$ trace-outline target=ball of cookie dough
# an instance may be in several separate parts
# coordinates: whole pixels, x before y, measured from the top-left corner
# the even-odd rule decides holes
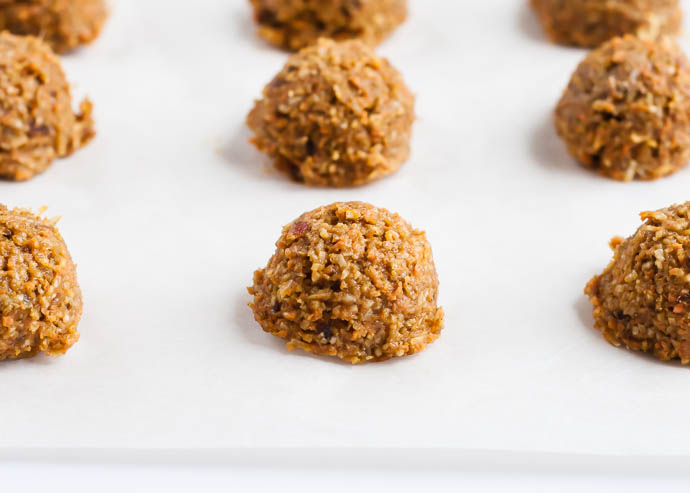
[[[587,167],[592,168],[602,175],[624,181],[636,179],[650,180],[665,176],[686,165],[690,156],[690,70],[687,59],[675,42],[668,39],[658,42],[646,41],[630,36],[610,40],[589,54],[576,70],[555,111],[555,122],[558,133],[565,141],[570,154]]]
[[[12,180],[27,180],[48,168],[55,158],[67,156],[87,143],[95,135],[91,114],[91,104],[88,100],[82,101],[80,113],[74,114],[69,87],[59,61],[47,45],[32,36],[16,36],[3,31],[0,35],[0,105],[3,109],[0,124],[2,128],[0,135],[0,177]]]
[[[357,38],[372,45],[380,42],[395,30],[407,17],[407,0],[251,0],[255,19],[259,26],[259,35],[271,43],[286,49],[296,51],[315,42],[320,36],[340,40]]]
[[[386,60],[378,57],[365,45],[358,41],[336,42],[322,38],[318,43],[292,56],[283,69],[263,90],[263,99],[257,101],[246,122],[256,135],[252,142],[274,160],[276,168],[286,173],[295,180],[309,185],[338,187],[362,185],[393,173],[407,160],[410,150],[409,145],[414,118],[414,97],[405,85],[401,76]]]
[[[690,364],[690,202],[651,212],[642,212],[641,217],[645,223],[628,239],[614,238],[611,243],[614,253],[614,259],[603,272],[591,280],[585,290],[594,306],[595,325],[612,344],[650,353],[663,360],[679,359],[685,364]]]
[[[19,35],[32,35],[42,38],[55,52],[62,53],[70,51],[79,46],[90,42],[98,36],[107,16],[107,9],[105,0],[0,0],[0,30],[6,30]]]
[[[53,221],[47,220],[21,209],[10,210],[0,203],[0,360],[27,358],[42,352],[54,356],[65,353],[79,338],[77,328],[82,312],[82,300],[74,265],[64,242]]]
[[[531,0],[546,33],[553,42],[561,44],[593,48],[614,37],[629,34],[648,39],[656,39],[663,35],[675,34],[679,31],[682,21],[682,13],[678,0],[619,0],[615,1],[601,0]]]
[[[365,203],[351,202],[328,205],[306,213],[284,228],[275,252],[265,268],[255,272],[253,285],[248,291],[255,297],[251,305],[256,320],[265,331],[286,340],[288,349],[299,348],[314,354],[335,356],[352,363],[383,360],[419,352],[438,338],[442,329],[443,311],[437,304],[438,280],[430,246],[423,232],[413,228],[398,215]]]

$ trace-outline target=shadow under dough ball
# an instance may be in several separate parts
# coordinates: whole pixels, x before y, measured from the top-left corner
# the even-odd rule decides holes
[[[0,177],[12,180],[27,180],[47,169],[55,158],[67,156],[87,143],[95,134],[91,117],[92,105],[87,99],[81,103],[81,113],[75,114],[73,110],[70,89],[58,59],[46,44],[31,36],[16,36],[3,31],[0,35],[0,104],[3,110],[0,120]]]
[[[530,0],[548,36],[555,43],[593,48],[614,37],[629,34],[644,38],[657,39],[662,35],[675,34],[679,31],[682,23],[682,12],[678,0]]]
[[[371,45],[379,43],[405,21],[407,14],[407,0],[251,0],[255,20],[259,26],[259,35],[271,43],[286,49],[296,51],[315,42],[320,36],[340,40],[357,38]]]
[[[55,52],[62,53],[70,51],[93,40],[99,35],[108,14],[107,7],[105,0],[0,0],[0,30],[7,30],[15,34],[24,35],[32,35],[42,38]]]
[[[276,168],[288,174],[295,180],[309,185],[337,187],[361,185],[394,173],[409,158],[411,133],[414,120],[414,97],[405,84],[401,76],[386,60],[375,55],[370,48],[358,41],[335,42],[321,38],[318,43],[290,57],[284,68],[263,90],[263,99],[257,101],[246,121],[254,133],[253,143],[274,160]]]
[[[615,256],[604,272],[591,280],[585,290],[594,307],[595,325],[609,342],[617,346],[623,345],[632,350],[648,352],[662,360],[680,359],[683,364],[690,364],[690,202],[651,212],[644,212],[640,215],[644,223],[632,236],[624,240],[615,237],[611,242]]]
[[[566,143],[569,151],[579,162],[605,176],[623,181],[636,179],[651,180],[670,174],[687,164],[690,154],[690,70],[687,59],[676,43],[668,38],[658,42],[641,40],[630,35],[607,42],[589,54],[576,70],[555,111],[556,130]]]
[[[254,285],[248,291],[255,297],[251,305],[256,320],[265,331],[286,340],[289,350],[299,348],[314,354],[335,356],[352,363],[383,360],[419,352],[439,337],[443,322],[443,310],[437,306],[438,280],[430,246],[423,232],[413,228],[397,214],[360,202],[331,204],[306,213],[284,228],[266,268],[254,272]]]
[[[81,292],[77,282],[75,267],[65,244],[53,221],[44,219],[25,210],[16,209],[12,210],[0,204],[0,360],[27,358],[42,352],[52,356],[63,354],[79,339],[77,328],[82,312]]]

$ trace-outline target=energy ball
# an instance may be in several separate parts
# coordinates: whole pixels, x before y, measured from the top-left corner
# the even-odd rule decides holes
[[[246,121],[254,133],[253,143],[273,159],[276,168],[286,173],[296,181],[315,186],[345,187],[365,184],[393,173],[409,158],[412,126],[414,119],[414,97],[406,86],[400,74],[384,59],[378,57],[360,41],[333,42],[322,38],[316,45],[304,49],[290,58],[281,72],[264,88],[263,99],[257,101]]]
[[[95,134],[91,115],[92,105],[87,99],[81,102],[80,113],[74,114],[69,87],[59,61],[48,46],[38,39],[30,36],[16,36],[3,31],[0,35],[0,105],[3,109],[0,119],[0,178],[21,181],[29,179],[45,170],[55,158],[67,156],[87,143]]]
[[[601,275],[594,277],[584,290],[594,305],[595,325],[612,344],[650,353],[662,360],[680,359],[683,364],[690,364],[690,202],[651,212],[644,212],[640,215],[644,223],[629,239],[614,238],[611,243],[614,253],[613,260]]]
[[[107,8],[105,0],[0,0],[0,30],[6,30],[19,35],[30,35],[41,37],[55,52],[64,53],[72,50],[79,46],[90,42],[98,36],[107,17]]]
[[[443,310],[437,306],[438,280],[430,246],[424,232],[414,229],[398,215],[364,202],[333,203],[306,213],[285,227],[276,244],[277,248],[266,268],[255,271],[253,285],[248,292],[255,297],[251,305],[256,320],[265,331],[286,340],[288,349],[299,348],[314,354],[336,356],[353,364],[399,357],[419,352],[439,337],[443,322]]]
[[[630,36],[610,40],[589,54],[576,70],[555,111],[556,130],[566,143],[570,154],[584,165],[607,177],[622,181],[656,179],[672,173],[687,164],[690,154],[690,71],[687,59],[675,42],[667,39],[658,42],[646,41]]]
[[[678,0],[530,0],[548,37],[555,43],[593,48],[614,37],[629,34],[644,38],[656,39],[663,35],[676,34],[680,29],[682,21],[682,13]]]
[[[259,35],[269,42],[285,49],[296,51],[314,43],[320,36],[339,40],[352,39],[360,39],[369,44],[374,45],[380,42],[395,30],[407,18],[407,0],[251,0],[255,19],[259,27]]]
[[[47,220],[21,209],[10,210],[0,203],[0,360],[27,358],[42,353],[55,356],[65,353],[79,338],[77,328],[82,312],[82,300],[74,265],[64,242],[53,221]]]

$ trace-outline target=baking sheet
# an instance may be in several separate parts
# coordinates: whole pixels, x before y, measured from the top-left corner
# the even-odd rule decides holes
[[[85,305],[80,342],[65,356],[0,364],[0,448],[106,448],[377,447],[475,449],[601,454],[690,454],[688,369],[613,348],[594,329],[583,287],[609,261],[608,238],[632,233],[639,223],[636,213],[689,199],[690,170],[656,182],[619,184],[596,176],[572,163],[551,127],[550,112],[584,51],[549,45],[522,0],[447,1],[412,0],[410,20],[378,50],[397,66],[418,96],[412,158],[396,175],[364,188],[345,190],[310,189],[293,183],[270,169],[265,158],[248,145],[244,118],[262,87],[281,66],[287,56],[257,40],[245,0],[201,0],[190,2],[119,0],[101,40],[63,61],[77,94],[89,94],[95,104],[98,138],[89,146],[27,184],[0,183],[0,200],[12,206],[49,207],[48,214],[62,216],[60,227],[77,264]],[[363,200],[396,211],[429,234],[441,282],[441,300],[447,315],[443,336],[419,356],[358,367],[287,351],[253,321],[246,291],[254,269],[266,264],[282,226],[308,209],[338,200]]]

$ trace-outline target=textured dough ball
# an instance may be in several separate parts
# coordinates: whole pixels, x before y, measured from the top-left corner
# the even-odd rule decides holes
[[[255,19],[259,26],[259,35],[271,43],[286,49],[296,51],[315,42],[320,36],[340,40],[356,38],[373,45],[383,40],[405,21],[407,14],[407,0],[251,0]]]
[[[640,214],[645,223],[629,239],[614,238],[611,243],[615,257],[602,274],[593,278],[584,290],[594,305],[595,327],[599,329],[609,342],[617,346],[623,345],[630,349],[652,353],[662,360],[680,359],[684,364],[690,364],[690,202],[655,211]]]
[[[42,352],[54,356],[65,353],[79,338],[77,328],[82,312],[82,299],[76,276],[75,267],[66,246],[53,221],[45,220],[25,210],[16,209],[12,210],[0,204],[0,360],[27,358]]]
[[[105,0],[0,0],[0,30],[6,30],[19,35],[31,35],[40,37],[58,53],[63,53],[94,40],[99,34],[107,16],[107,9]]]
[[[675,42],[668,39],[658,42],[645,41],[631,36],[611,40],[589,54],[576,70],[555,111],[555,122],[558,133],[565,140],[570,154],[583,164],[610,178],[626,181],[634,179],[651,180],[667,175],[686,165],[690,156],[690,71],[687,59]]]
[[[682,25],[682,13],[678,0],[530,0],[550,40],[556,43],[593,48],[614,37],[629,34],[648,39],[656,39],[665,34],[676,34]]]
[[[443,311],[437,305],[438,280],[430,246],[423,232],[414,229],[398,215],[365,203],[352,202],[331,204],[306,213],[284,228],[276,249],[266,268],[254,272],[254,286],[248,289],[254,297],[252,307],[256,321],[268,332],[286,340],[288,349],[300,348],[311,353],[334,356],[353,363],[382,360],[417,353],[438,338],[442,329]]]
[[[73,112],[70,89],[58,59],[46,45],[35,37],[15,36],[3,31],[0,35],[0,105],[3,109],[0,124],[2,131],[0,135],[0,177],[13,180],[26,180],[45,170],[55,158],[66,156],[84,145],[95,135],[91,115],[92,105],[87,99],[81,103],[81,111],[78,115]]]
[[[414,97],[404,83],[400,74],[384,59],[377,57],[369,48],[359,41],[336,42],[322,39],[316,45],[306,48],[290,58],[281,72],[264,88],[262,100],[257,101],[246,122],[256,135],[252,142],[274,160],[276,168],[287,173],[295,180],[309,185],[339,187],[365,184],[395,172],[409,157],[412,126],[414,119]]]

